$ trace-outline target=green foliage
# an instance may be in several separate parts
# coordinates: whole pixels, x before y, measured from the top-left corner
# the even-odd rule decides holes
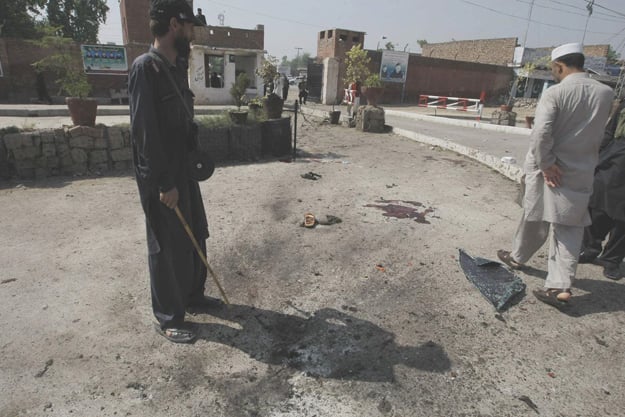
[[[98,39],[97,37],[100,24],[106,22],[106,16],[109,10],[106,0],[45,0],[47,13],[48,25],[59,27],[63,37],[71,38],[80,43],[97,43]]]
[[[61,92],[65,92],[69,97],[78,97],[83,98],[87,96],[91,90],[91,86],[88,81],[82,65],[82,61],[79,52],[71,49],[75,45],[73,40],[59,35],[60,31],[59,28],[47,27],[43,31],[45,34],[41,39],[31,42],[42,48],[49,50],[57,53],[52,53],[46,57],[31,64],[37,72],[46,71],[52,72],[56,77],[55,81]]]
[[[2,137],[6,134],[11,134],[18,133],[21,131],[20,130],[17,126],[13,125],[12,126],[4,127],[5,128],[0,128],[0,137]]]
[[[346,63],[346,73],[344,81],[345,83],[349,83],[353,81],[361,81],[366,80],[373,74],[369,68],[369,65],[371,60],[366,51],[362,49],[360,44],[353,46],[346,54],[345,65]]]
[[[386,50],[395,50],[395,47],[393,43],[389,41],[385,45]]]
[[[204,128],[209,129],[229,128],[233,123],[228,113],[224,111],[224,113],[218,115],[202,116],[196,119],[197,123]]]
[[[302,68],[307,68],[308,62],[311,58],[311,54],[307,52],[304,52],[304,53],[296,57],[289,61],[289,63],[291,75],[297,75],[298,73],[297,69]]]
[[[267,85],[275,80],[279,76],[277,68],[278,60],[273,56],[267,56],[263,61],[260,66],[261,67],[256,68],[255,73],[262,79],[264,84]]]
[[[37,26],[34,16],[39,15],[41,9],[45,4],[47,0],[0,0],[0,10],[3,16],[0,22],[0,36],[27,39],[33,39],[38,37]]]
[[[378,74],[373,74],[366,78],[363,85],[363,86],[368,87],[380,87],[384,86]]]
[[[230,93],[239,111],[243,104],[247,101],[246,92],[247,88],[250,86],[251,82],[249,78],[245,72],[241,72],[236,78],[230,89]]]
[[[424,39],[421,39],[416,41],[421,48],[422,48],[429,43],[428,42],[428,41]]]

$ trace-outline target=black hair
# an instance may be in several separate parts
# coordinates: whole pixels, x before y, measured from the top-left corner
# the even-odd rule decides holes
[[[559,62],[570,68],[583,69],[585,61],[585,56],[580,53],[571,53],[573,54],[568,54],[561,57],[555,59],[554,62]]]
[[[165,35],[169,30],[169,22],[163,22],[158,20],[152,19],[150,21],[150,30],[153,36],[157,37],[161,37]]]

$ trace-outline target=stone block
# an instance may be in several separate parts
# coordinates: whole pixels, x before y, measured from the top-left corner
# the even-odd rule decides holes
[[[19,160],[23,160],[32,159],[37,157],[41,155],[40,148],[30,147],[24,147],[15,149],[12,151],[14,159]]]
[[[93,149],[94,143],[94,138],[90,136],[84,135],[80,135],[82,136],[78,136],[74,137],[74,136],[70,137],[69,142],[69,146],[72,148]]]
[[[88,159],[88,155],[87,154],[84,150],[76,148],[75,148],[71,150],[71,154],[73,162],[77,164],[86,163]]]
[[[123,147],[124,147],[124,138],[120,129],[118,128],[113,128],[108,130],[110,148],[113,149],[119,149]]]
[[[43,131],[41,134],[41,142],[43,145],[50,144],[54,144],[55,142],[55,137],[53,133],[49,131]]]
[[[230,158],[242,161],[255,161],[260,159],[261,153],[262,139],[260,125],[239,126],[235,125],[230,128]]]
[[[113,169],[117,171],[124,171],[128,170],[132,168],[132,165],[130,161],[115,161],[117,162],[113,162]]]
[[[28,137],[27,138],[28,142],[32,142],[29,136],[21,133],[15,133],[9,134],[4,135],[3,140],[7,149],[10,150],[16,149],[24,146],[24,136]],[[32,146],[32,143],[29,145]]]
[[[27,179],[34,179],[35,177],[35,169],[33,168],[20,168],[16,167],[16,174],[18,178]]]
[[[130,148],[121,148],[123,149],[112,150],[111,153],[111,157],[112,161],[116,162],[121,161],[128,161],[132,160],[132,152]]]
[[[0,143],[0,178],[3,179],[8,179],[10,176],[10,171],[8,157],[8,153],[5,147],[1,141]]]
[[[47,158],[47,167],[50,168],[56,168],[60,167],[60,158],[56,156],[52,156]]]
[[[94,141],[94,148],[97,149],[107,149],[108,145],[107,140],[104,138],[95,138]]]
[[[228,159],[229,155],[229,139],[230,135],[229,128],[222,128],[208,129],[200,127],[198,138],[199,140],[199,148],[209,154],[214,161],[224,161]]]
[[[54,142],[57,147],[57,148],[64,145],[65,146],[67,147],[68,146],[68,142],[67,137],[63,134],[60,135],[56,134],[55,134],[54,138]]]
[[[38,148],[41,146],[41,137],[38,135],[31,135],[32,145]]]
[[[70,168],[74,163],[74,161],[70,153],[67,154],[62,156],[60,160],[61,167],[64,168]]]
[[[22,169],[34,169],[35,167],[34,159],[27,159],[25,160],[16,160],[14,163],[15,168],[19,170]]]
[[[35,168],[47,168],[47,157],[39,157],[35,159],[34,160],[34,164]]]
[[[385,120],[385,114],[383,108],[368,105],[359,107],[356,117],[356,128],[361,131],[365,132],[380,133],[384,132]]]
[[[49,172],[47,168],[36,168],[34,171],[34,175],[36,179],[41,179],[45,178],[49,176]]]
[[[75,163],[71,168],[70,172],[76,175],[84,175],[89,172],[88,171],[87,164],[85,163]]]
[[[105,163],[109,160],[108,159],[107,151],[101,150],[97,150],[89,152],[89,166],[93,166],[92,165]]]
[[[491,115],[491,124],[514,126],[516,125],[516,119],[517,113],[513,112],[509,112],[501,110],[495,110]]]
[[[43,143],[41,147],[41,151],[42,155],[48,157],[57,155],[56,154],[56,148],[54,144],[52,143]]]

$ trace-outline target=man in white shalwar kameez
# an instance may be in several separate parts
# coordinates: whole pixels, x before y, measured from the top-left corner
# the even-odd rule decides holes
[[[524,166],[526,188],[523,201],[524,214],[514,237],[512,252],[498,250],[498,257],[513,269],[520,269],[545,242],[551,233],[549,245],[548,272],[544,289],[534,290],[534,295],[541,301],[557,307],[566,306],[571,296],[570,289],[574,280],[585,227],[591,223],[587,207],[592,190],[594,170],[598,160],[598,152],[614,95],[612,89],[588,77],[583,68],[584,64],[583,46],[578,43],[566,44],[554,49],[552,53],[551,71],[558,84],[547,89],[540,100],[535,115],[535,125],[530,138],[530,145]]]

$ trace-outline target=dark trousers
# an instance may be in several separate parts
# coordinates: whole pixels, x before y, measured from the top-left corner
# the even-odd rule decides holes
[[[162,328],[181,326],[184,321],[186,308],[197,298],[203,297],[207,273],[206,268],[196,251],[175,212],[159,202],[154,194],[154,198],[144,199],[147,215],[148,260],[153,312]],[[206,255],[206,239],[208,235],[205,220],[205,215],[199,188],[195,183],[178,182],[177,186],[179,193],[179,207],[185,219],[190,226],[205,257]]]
[[[592,220],[592,225],[586,227],[584,232],[583,249],[584,253],[590,255],[600,255],[597,258],[604,262],[615,265],[619,265],[625,256],[625,222],[610,218],[604,211],[592,208],[588,209]],[[602,243],[609,233],[609,237],[605,245],[602,249]]]

